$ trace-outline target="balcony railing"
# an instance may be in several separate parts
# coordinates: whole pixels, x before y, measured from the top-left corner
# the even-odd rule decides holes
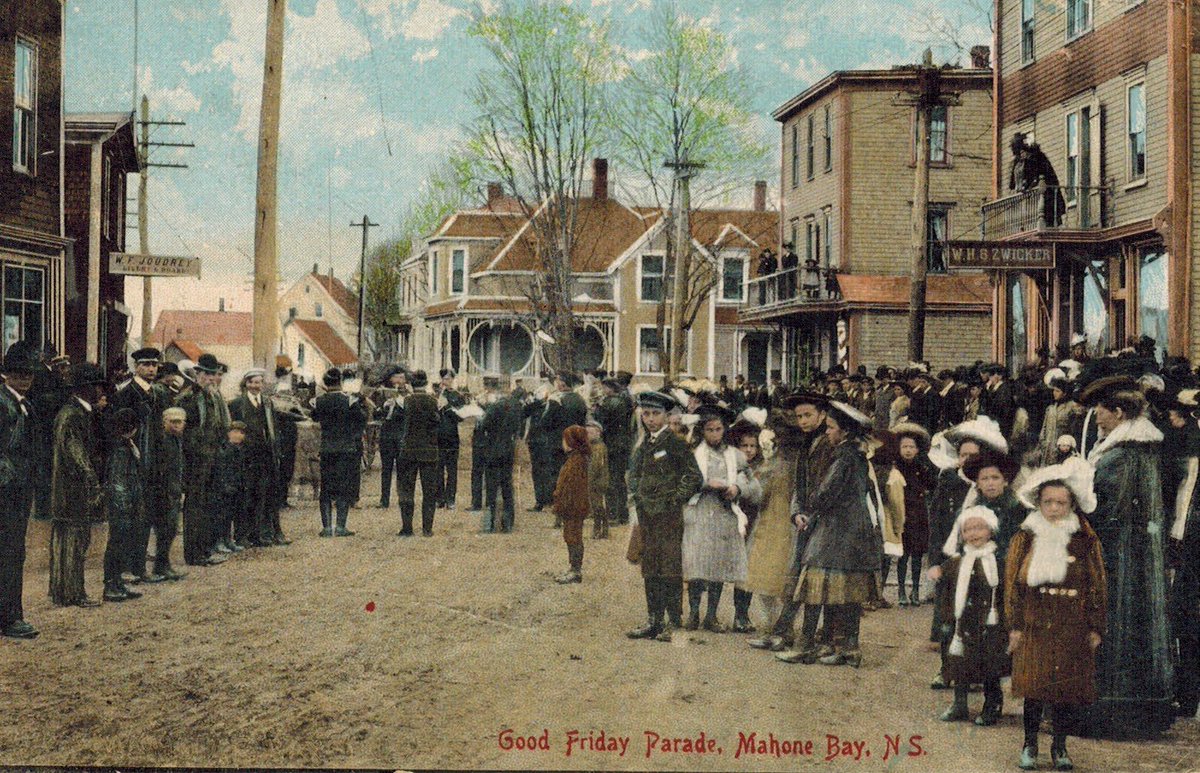
[[[748,283],[748,292],[743,307],[744,311],[764,311],[791,306],[840,300],[840,293],[836,280],[837,270],[818,267],[799,267],[752,279]]]
[[[1110,207],[1112,198],[1108,187],[1052,186],[1042,184],[1035,188],[985,203],[982,207],[982,227],[984,240],[999,240],[1019,234],[1075,230],[1080,231],[1106,227],[1111,221]]]

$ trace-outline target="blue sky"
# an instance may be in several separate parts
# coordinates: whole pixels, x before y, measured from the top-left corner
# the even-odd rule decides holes
[[[366,214],[383,227],[372,230],[372,241],[396,233],[402,213],[432,165],[443,157],[475,115],[467,93],[487,58],[466,33],[467,0],[289,0],[280,163],[280,271],[286,284],[319,262],[344,279],[356,269],[361,235],[348,224]],[[153,253],[201,255],[205,278],[156,281],[155,308],[216,308],[217,297],[226,297],[232,309],[249,311],[257,130],[265,27],[266,0],[139,0],[138,92],[149,94],[154,116],[187,121],[186,128],[157,128],[154,140],[195,142],[196,149],[157,152],[157,161],[189,163],[190,169],[151,171],[150,244]],[[925,46],[933,45],[937,61],[962,59],[939,29],[956,29],[963,44],[990,43],[985,0],[878,0],[717,3],[682,0],[682,10],[727,34],[753,86],[752,102],[764,141],[777,156],[778,134],[770,110],[833,70],[888,66],[917,60]],[[66,109],[79,112],[133,109],[134,0],[67,0]],[[587,13],[610,19],[619,41],[633,52],[654,0],[574,0]],[[140,280],[129,280],[126,299],[140,316]]]

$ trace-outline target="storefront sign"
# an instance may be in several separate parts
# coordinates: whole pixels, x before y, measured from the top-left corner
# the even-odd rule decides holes
[[[193,257],[148,255],[121,253],[110,253],[109,271],[114,274],[169,277],[188,276],[201,278],[201,258]]]
[[[1054,242],[996,242],[974,241],[948,241],[946,247],[947,266],[952,269],[1051,269],[1055,267],[1056,254]]]

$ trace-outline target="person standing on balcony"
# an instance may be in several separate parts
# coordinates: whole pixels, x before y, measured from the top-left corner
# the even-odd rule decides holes
[[[761,280],[778,272],[778,259],[770,248],[765,248],[760,254],[758,260],[756,276]],[[768,302],[767,285],[767,281],[760,281],[758,289],[758,302],[760,306],[764,305]]]
[[[809,256],[805,262],[804,279],[803,286],[805,298],[810,300],[814,300],[818,298],[821,287],[820,269],[819,264],[815,257]]]
[[[1018,132],[1014,135],[1010,146],[1013,158],[1010,168],[1009,189],[1018,192],[1036,190],[1040,181],[1044,181],[1047,189],[1041,212],[1047,227],[1056,227],[1060,225],[1066,204],[1059,180],[1050,161],[1037,143],[1027,143],[1027,134]]]
[[[783,245],[784,249],[780,264],[781,271],[785,273],[781,280],[779,287],[779,300],[787,300],[795,297],[797,286],[797,276],[799,265],[799,259],[792,242],[787,242]]]

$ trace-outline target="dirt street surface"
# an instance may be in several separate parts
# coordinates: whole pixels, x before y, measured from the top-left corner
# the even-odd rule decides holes
[[[623,633],[645,620],[640,574],[623,559],[629,529],[617,528],[607,542],[587,539],[583,585],[557,586],[552,577],[565,569],[566,553],[549,515],[523,512],[531,497],[527,468],[519,472],[517,531],[511,535],[479,535],[476,516],[439,510],[433,538],[398,538],[399,512],[377,510],[378,471],[364,479],[363,508],[352,511],[353,538],[319,539],[315,502],[300,500],[283,515],[292,546],[247,551],[220,567],[190,568],[186,580],[143,588],[146,598],[93,610],[53,608],[47,599],[48,524],[31,523],[25,599],[27,618],[43,632],[34,642],[0,641],[0,668],[5,720],[0,726],[0,764],[11,765],[733,770],[1014,770],[1021,739],[1019,702],[1008,700],[1001,725],[985,729],[937,720],[950,695],[927,688],[937,657],[924,649],[930,609],[896,609],[869,613],[863,624],[863,667],[788,666],[746,646],[742,635],[678,634],[671,644],[628,640]],[[1161,742],[1141,744],[1073,740],[1070,749],[1079,770],[1200,770],[1200,725],[1187,720]],[[99,527],[88,558],[88,592],[98,597],[106,527]],[[787,755],[739,753],[739,736],[788,741]],[[731,618],[731,592],[722,601],[722,619]],[[572,730],[595,744],[568,743]],[[1043,769],[1048,769],[1049,738],[1043,741]]]

